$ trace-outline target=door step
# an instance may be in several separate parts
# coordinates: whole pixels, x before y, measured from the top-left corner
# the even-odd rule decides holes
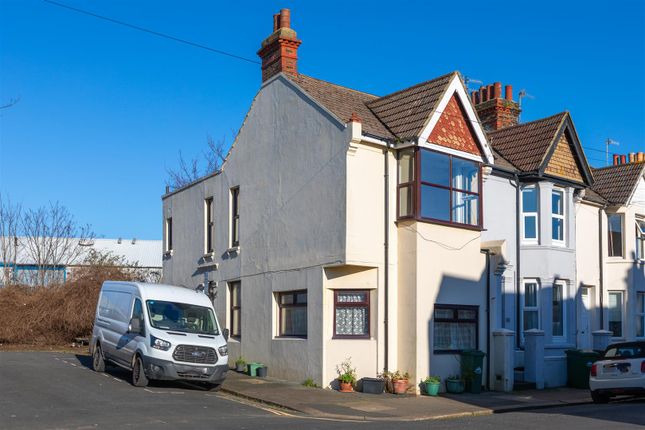
[[[513,391],[533,390],[536,389],[536,385],[534,382],[530,382],[518,381],[514,383],[513,387]]]

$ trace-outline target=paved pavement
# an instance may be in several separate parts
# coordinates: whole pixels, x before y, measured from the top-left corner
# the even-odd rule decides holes
[[[488,429],[521,427],[525,430],[546,428],[550,430],[580,428],[587,430],[641,428],[645,423],[645,400],[606,405],[584,405],[480,416],[470,416],[444,420],[397,422],[370,419],[365,416],[359,420],[336,417],[310,416],[301,413],[241,399],[226,393],[212,393],[190,384],[172,383],[154,383],[146,389],[136,388],[128,383],[129,373],[117,368],[110,368],[108,373],[100,374],[89,370],[89,357],[58,353],[42,353],[0,352],[0,429],[24,428],[31,429],[143,428],[147,429],[174,428],[263,429],[338,429],[363,427],[367,429],[426,429],[481,428]],[[398,408],[401,401],[437,400],[424,398],[392,398]],[[342,399],[359,398],[369,395],[356,393]],[[389,396],[371,396],[385,399]],[[358,404],[351,401],[352,408]]]
[[[480,416],[503,412],[590,403],[591,399],[588,390],[564,388],[557,389],[524,391],[516,393],[504,393],[490,392],[478,394],[441,395],[437,397],[384,394],[379,395],[360,393],[342,393],[330,390],[307,388],[299,384],[268,378],[254,378],[231,371],[224,385],[224,391],[249,399],[318,417],[356,419],[409,421],[453,418],[467,416]]]

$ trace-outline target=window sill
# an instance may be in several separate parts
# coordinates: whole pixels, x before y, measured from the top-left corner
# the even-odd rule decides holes
[[[463,350],[433,350],[433,354],[438,355],[459,355],[461,354]],[[478,348],[473,348],[476,349]]]
[[[238,245],[239,246],[234,246],[230,247],[225,251],[230,254],[232,253],[239,254],[240,250],[240,246]]]
[[[164,258],[168,258],[172,257],[174,253],[173,250],[167,250],[169,251],[165,251],[163,255]]]
[[[274,340],[287,341],[291,340],[296,341],[306,341],[308,340],[307,337],[299,336],[276,336],[272,339]]]
[[[331,340],[372,340],[372,338],[368,335],[334,335]]]

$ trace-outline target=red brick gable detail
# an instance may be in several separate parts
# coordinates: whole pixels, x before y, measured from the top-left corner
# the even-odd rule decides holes
[[[474,137],[474,133],[464,110],[454,94],[453,94],[436,124],[433,130],[428,138],[428,142],[449,148],[462,151],[481,156],[481,151]]]

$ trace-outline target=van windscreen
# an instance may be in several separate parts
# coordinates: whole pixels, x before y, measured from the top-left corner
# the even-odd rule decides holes
[[[210,308],[189,304],[161,301],[147,300],[147,305],[150,322],[152,326],[159,329],[201,334],[215,335],[219,335],[213,312]]]

